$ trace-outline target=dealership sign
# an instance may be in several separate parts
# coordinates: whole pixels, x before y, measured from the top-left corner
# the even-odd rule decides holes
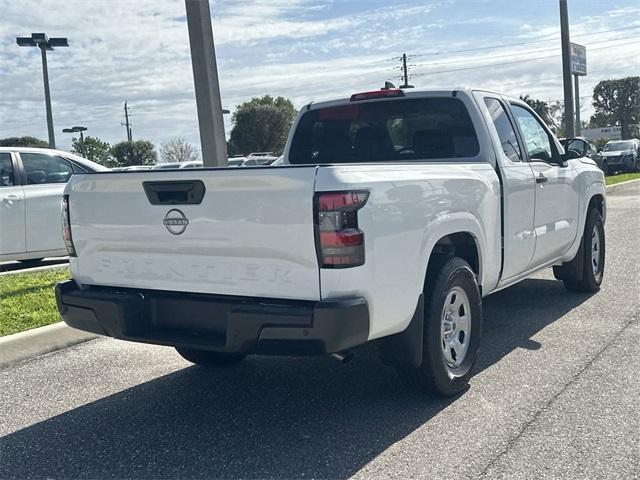
[[[583,76],[587,75],[586,47],[575,43],[570,43],[571,56],[570,54],[571,62],[571,73],[574,75],[579,75]]]

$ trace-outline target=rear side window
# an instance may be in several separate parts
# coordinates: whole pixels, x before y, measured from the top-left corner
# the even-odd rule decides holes
[[[463,102],[456,98],[446,97],[392,100],[350,104],[313,110],[305,113],[300,120],[293,138],[289,158],[290,164],[313,164],[429,160],[455,159],[473,157],[479,153],[478,139],[469,114]]]
[[[520,162],[522,159],[522,152],[513,126],[503,106],[500,101],[494,98],[485,98],[485,104],[490,114],[499,137],[504,154],[513,162]]]
[[[11,155],[10,153],[0,153],[0,187],[7,186],[15,186]]]
[[[73,168],[70,162],[60,157],[50,155],[35,153],[21,153],[20,155],[29,185],[55,183],[66,183],[74,172]]]

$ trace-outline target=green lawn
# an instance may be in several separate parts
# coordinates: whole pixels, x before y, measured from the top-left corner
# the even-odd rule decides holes
[[[55,304],[54,285],[59,281],[69,278],[69,274],[66,268],[30,273],[23,273],[4,275],[0,276],[0,336],[3,336],[54,323],[61,320]]]
[[[611,185],[622,182],[636,179],[640,179],[640,173],[625,173],[623,174],[614,175],[605,177],[606,185]]]

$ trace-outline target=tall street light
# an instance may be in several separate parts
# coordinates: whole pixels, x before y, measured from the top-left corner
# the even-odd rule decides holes
[[[41,51],[44,85],[45,98],[49,144],[51,148],[55,148],[55,142],[49,85],[46,52],[48,50],[53,50],[53,47],[69,47],[68,39],[64,37],[48,38],[45,33],[32,33],[30,37],[16,37],[17,46],[26,47],[39,47]]]
[[[87,130],[87,127],[81,126],[74,126],[70,128],[64,128],[62,131],[65,133],[75,133],[79,132],[80,134],[80,146],[82,153],[83,156],[86,156],[86,153],[84,143],[84,139],[83,132]]]

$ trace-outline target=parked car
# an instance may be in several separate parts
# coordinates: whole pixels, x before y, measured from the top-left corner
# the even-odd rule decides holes
[[[182,163],[178,162],[167,162],[163,163],[158,163],[152,166],[151,169],[155,170],[164,169],[174,169],[181,168]]]
[[[623,170],[629,172],[633,172],[640,171],[640,162],[639,158],[640,152],[640,142],[636,139],[628,140],[612,140],[606,143],[600,153],[602,165],[605,172],[613,172]]]
[[[241,167],[245,160],[245,156],[233,156],[228,158],[228,166],[231,167]]]
[[[151,170],[153,167],[153,165],[132,165],[134,166],[130,166],[124,167],[122,171],[128,172],[129,171],[142,171]]]
[[[246,158],[242,166],[258,166],[269,165],[274,162],[278,158],[270,152],[255,152],[249,154]]]
[[[73,327],[126,340],[175,346],[181,356],[199,365],[223,367],[235,364],[249,354],[330,354],[339,359],[348,358],[359,345],[376,341],[384,363],[392,365],[410,386],[445,396],[457,395],[467,387],[482,336],[482,298],[514,284],[538,271],[553,266],[554,274],[571,291],[596,292],[604,274],[606,198],[603,173],[591,159],[565,150],[536,113],[524,101],[481,90],[406,91],[393,89],[354,94],[350,97],[304,106],[296,120],[284,151],[284,163],[298,168],[204,169],[198,176],[182,171],[134,175],[116,174],[73,177],[66,190],[63,214],[73,280],[57,284],[57,303],[63,319]]]
[[[181,169],[202,168],[203,168],[203,162],[201,161],[186,161],[188,162],[183,162],[179,164],[179,168]]]
[[[52,149],[13,147],[0,147],[0,261],[11,261],[36,262],[45,257],[63,256],[67,254],[62,235],[60,220],[60,207],[65,184],[73,174],[82,173],[84,174],[110,170],[105,167],[70,153]]]

